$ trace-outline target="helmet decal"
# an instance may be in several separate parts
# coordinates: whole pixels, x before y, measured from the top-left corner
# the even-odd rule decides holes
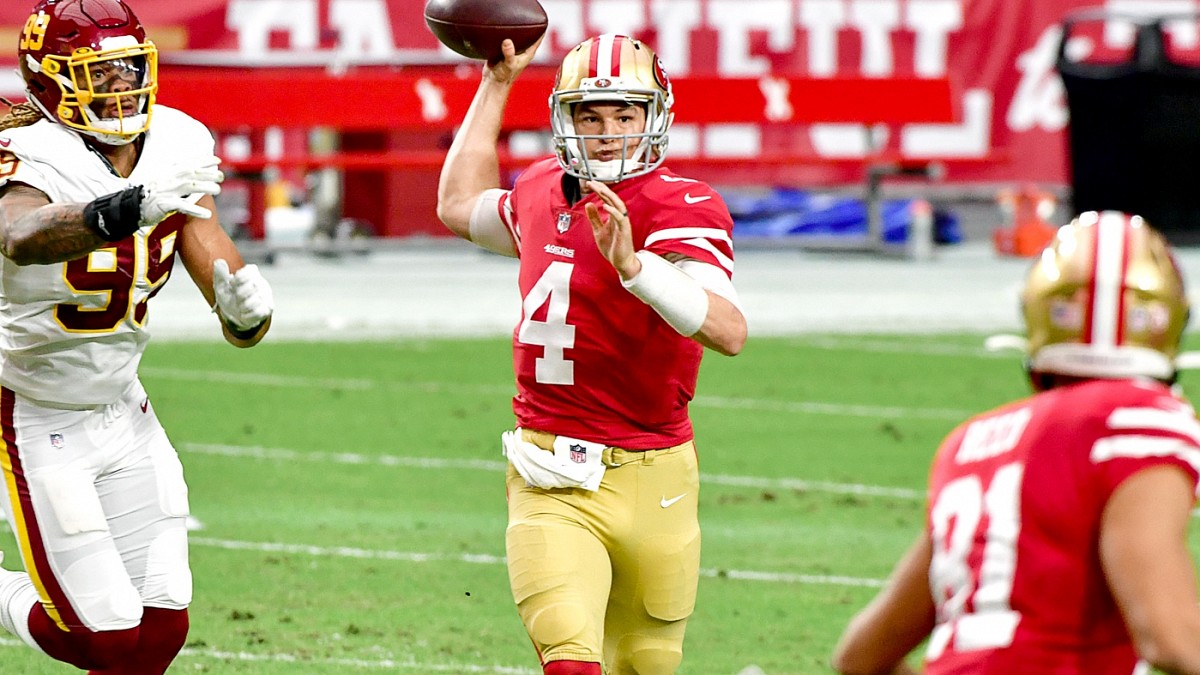
[[[658,86],[665,90],[671,91],[671,85],[670,80],[662,64],[661,59],[656,56],[653,61],[654,65],[653,73]]]

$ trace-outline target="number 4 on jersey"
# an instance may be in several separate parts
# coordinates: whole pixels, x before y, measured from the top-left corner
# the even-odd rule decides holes
[[[570,282],[574,266],[571,262],[553,261],[522,301],[522,321],[519,327],[517,338],[522,344],[543,346],[544,356],[536,360],[535,380],[540,384],[574,385],[574,362],[564,357],[564,350],[575,346],[575,327],[566,323],[570,300]],[[545,321],[538,321],[531,319],[542,306],[546,306]]]

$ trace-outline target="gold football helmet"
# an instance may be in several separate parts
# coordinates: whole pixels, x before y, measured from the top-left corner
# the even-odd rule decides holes
[[[663,163],[668,143],[668,132],[673,116],[670,109],[673,104],[671,85],[656,54],[646,44],[627,36],[606,34],[583,41],[566,55],[558,71],[553,92],[550,97],[551,125],[556,154],[560,164],[568,174],[582,179],[615,182],[648,173]],[[609,137],[597,135],[583,135],[576,132],[572,118],[575,104],[620,101],[643,106],[646,112],[646,125],[642,133],[621,136],[624,151],[621,158],[605,161],[589,159],[585,145],[585,140]],[[627,151],[631,146],[636,147],[632,155]]]
[[[1028,273],[1020,301],[1027,330],[1027,367],[1037,387],[1042,373],[1088,378],[1118,378],[1142,376],[1173,382],[1177,369],[1176,359],[1190,311],[1182,277],[1167,241],[1140,217],[1113,211],[1084,213],[1060,229]]]

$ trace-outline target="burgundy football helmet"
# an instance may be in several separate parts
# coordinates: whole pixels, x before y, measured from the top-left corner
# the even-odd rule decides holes
[[[121,145],[131,142],[148,128],[157,89],[157,49],[146,37],[144,29],[133,11],[120,0],[41,0],[34,8],[21,33],[18,50],[19,64],[31,102],[48,118],[109,145]]]

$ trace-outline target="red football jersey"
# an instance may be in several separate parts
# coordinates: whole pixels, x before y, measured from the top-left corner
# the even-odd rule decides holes
[[[537,162],[521,174],[512,191],[501,201],[500,211],[516,242],[520,260],[521,321],[514,332],[514,367],[518,392],[513,403],[518,425],[634,450],[669,447],[693,438],[687,407],[693,396],[703,349],[698,343],[677,333],[651,308],[622,287],[617,272],[598,250],[584,206],[603,203],[592,193],[570,206],[563,188],[564,173],[553,158]],[[635,249],[684,256],[718,266],[733,275],[732,220],[722,198],[706,184],[661,169],[611,185],[627,206]]]
[[[1097,380],[1054,389],[976,417],[956,429],[941,445],[931,471],[928,522],[935,548],[929,576],[938,618],[927,649],[927,675],[962,673],[1130,675],[1138,662],[1129,635],[1103,575],[1098,550],[1099,528],[1103,508],[1118,484],[1142,468],[1165,464],[1182,468],[1196,484],[1200,462],[1200,428],[1192,408],[1161,384],[1134,380]]]

